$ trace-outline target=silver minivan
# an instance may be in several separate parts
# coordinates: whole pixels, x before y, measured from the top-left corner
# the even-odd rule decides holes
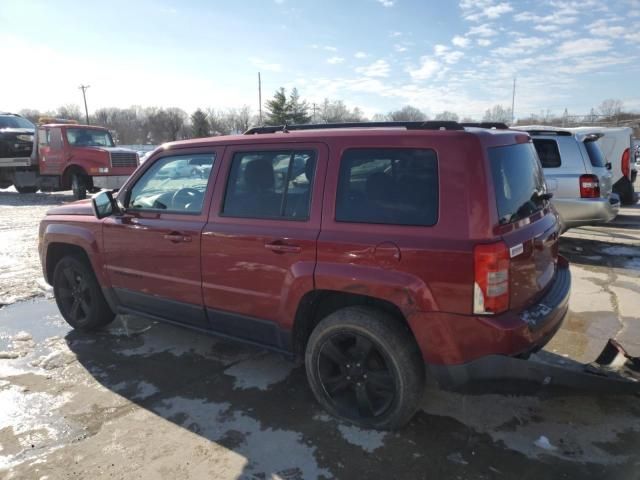
[[[574,227],[612,221],[617,214],[620,206],[620,197],[612,191],[612,180],[611,165],[606,160],[597,142],[603,134],[598,132],[582,133],[571,132],[567,129],[545,126],[519,126],[514,128],[527,131],[531,137],[541,162],[549,191],[553,194],[552,202],[560,217],[564,231]]]

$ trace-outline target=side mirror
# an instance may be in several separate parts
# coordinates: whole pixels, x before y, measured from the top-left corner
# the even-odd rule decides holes
[[[607,170],[611,170],[612,168],[612,166],[611,162],[607,162],[605,165],[605,167]]]
[[[92,198],[92,204],[94,215],[99,219],[101,219],[112,215],[116,213],[120,213],[120,209],[116,201],[113,196],[112,192],[108,191],[105,191],[98,194]]]

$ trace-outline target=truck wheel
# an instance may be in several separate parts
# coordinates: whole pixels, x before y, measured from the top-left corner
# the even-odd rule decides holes
[[[36,187],[28,186],[30,187],[19,187],[14,185],[19,194],[29,194],[37,192],[38,188]]]
[[[86,183],[84,177],[80,174],[73,174],[72,177],[71,183],[73,194],[74,199],[79,200],[85,199],[87,195],[87,190]]]
[[[424,365],[420,352],[410,331],[389,314],[369,307],[355,306],[341,309],[329,315],[316,326],[311,335],[305,353],[305,364],[309,384],[318,401],[329,413],[359,426],[384,430],[402,427],[410,420],[418,408],[423,395],[425,380]]]
[[[53,287],[55,299],[59,309],[65,321],[75,329],[86,331],[96,330],[112,322],[115,316],[106,302],[101,289],[90,266],[83,260],[76,256],[65,256],[56,265],[53,276]]]

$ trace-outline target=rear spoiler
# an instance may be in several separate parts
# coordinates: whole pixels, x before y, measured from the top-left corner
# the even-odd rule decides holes
[[[547,135],[568,136],[572,136],[573,134],[571,132],[558,130],[522,130],[532,136],[541,135]]]

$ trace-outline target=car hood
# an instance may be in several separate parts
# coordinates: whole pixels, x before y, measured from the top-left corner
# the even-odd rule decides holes
[[[81,200],[71,203],[59,206],[54,207],[48,210],[46,214],[49,215],[78,215],[93,216],[93,211],[91,203],[91,199],[84,199],[86,200]]]
[[[92,146],[74,146],[74,148],[82,148],[92,150],[99,150],[117,153],[137,153],[135,150],[119,147]]]

